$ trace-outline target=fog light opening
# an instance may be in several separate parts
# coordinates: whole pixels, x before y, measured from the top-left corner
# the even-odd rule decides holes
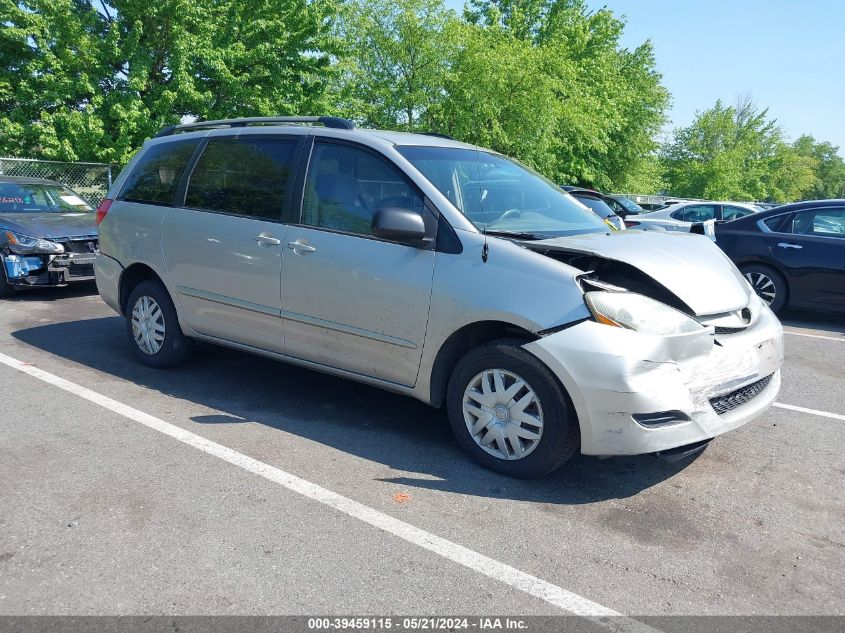
[[[637,414],[631,415],[635,422],[647,428],[659,428],[678,424],[690,421],[690,417],[681,411],[674,410],[668,411]]]

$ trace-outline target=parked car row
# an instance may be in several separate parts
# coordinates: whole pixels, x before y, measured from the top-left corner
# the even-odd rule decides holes
[[[842,278],[827,279],[815,268],[782,269],[764,253],[806,251],[842,261],[845,205],[837,200],[763,212],[739,203],[682,203],[668,210],[668,219],[684,229],[636,230],[650,215],[616,198],[583,188],[564,190],[506,156],[439,136],[356,129],[349,121],[328,117],[277,117],[191,123],[167,128],[146,144],[122,172],[96,211],[58,183],[17,180],[0,183],[4,290],[90,278],[92,262],[100,297],[123,317],[130,349],[140,363],[161,369],[185,362],[196,340],[263,355],[398,392],[446,410],[459,445],[487,468],[518,477],[538,477],[562,465],[575,451],[596,455],[656,453],[672,459],[701,451],[711,439],[756,417],[774,401],[780,385],[783,331],[772,311],[812,293],[840,306]],[[697,234],[703,220],[709,220],[716,243]],[[753,255],[743,253],[756,230],[761,241]],[[741,273],[719,247],[741,266]]]

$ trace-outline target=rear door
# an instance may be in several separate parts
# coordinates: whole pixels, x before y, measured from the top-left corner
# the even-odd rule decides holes
[[[845,307],[845,207],[826,207],[798,211],[785,223],[775,241],[773,255],[791,272],[790,291],[795,303],[799,302],[808,306],[828,306],[840,309]]]
[[[408,386],[415,384],[428,320],[434,261],[433,239],[426,247],[383,240],[373,236],[370,227],[373,213],[380,208],[400,206],[423,214],[427,226],[436,227],[434,217],[426,208],[423,196],[395,165],[378,153],[357,144],[317,139],[313,145],[304,184],[300,223],[289,226],[283,254],[282,314],[285,320],[285,349],[290,356]]]
[[[183,206],[172,209],[162,225],[162,242],[167,269],[190,327],[202,334],[276,352],[283,352],[281,309],[281,258],[286,228],[282,221],[284,206],[290,204],[292,183],[301,137],[262,135],[214,138],[208,141],[182,185]]]

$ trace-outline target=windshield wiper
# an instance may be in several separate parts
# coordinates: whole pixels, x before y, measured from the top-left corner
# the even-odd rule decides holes
[[[528,240],[541,240],[548,239],[548,236],[536,233],[515,231],[499,230],[485,230],[484,233],[488,235],[510,238]]]

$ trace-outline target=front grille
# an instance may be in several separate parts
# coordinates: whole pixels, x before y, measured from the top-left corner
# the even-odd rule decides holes
[[[748,328],[744,327],[726,327],[716,326],[715,329],[715,334],[727,335],[741,332]]]
[[[719,415],[729,412],[736,408],[749,402],[763,391],[771,381],[773,373],[751,384],[724,395],[710,399],[709,401],[715,412]]]
[[[72,278],[75,277],[89,277],[94,276],[94,268],[93,264],[73,264],[68,269],[68,277]]]

